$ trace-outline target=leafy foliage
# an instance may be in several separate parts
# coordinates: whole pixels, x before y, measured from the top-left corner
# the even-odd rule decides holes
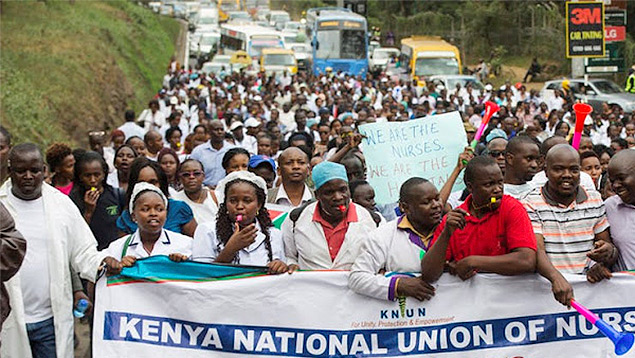
[[[160,86],[169,58],[175,51],[174,47],[180,28],[176,21],[157,15],[128,1],[92,2],[50,2],[3,2],[0,23],[1,38],[0,69],[0,118],[3,125],[9,128],[17,142],[32,141],[44,146],[61,139],[71,140],[71,144],[85,144],[87,131],[94,129],[113,129],[122,122],[123,113],[128,107],[140,111]]]

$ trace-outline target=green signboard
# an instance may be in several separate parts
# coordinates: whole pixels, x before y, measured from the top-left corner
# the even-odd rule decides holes
[[[609,42],[605,44],[605,57],[597,58],[591,58],[585,59],[585,72],[589,74],[596,73],[608,73],[625,72],[625,60],[624,56],[625,46],[625,42]]]

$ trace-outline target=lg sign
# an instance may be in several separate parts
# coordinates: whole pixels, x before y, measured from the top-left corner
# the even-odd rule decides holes
[[[576,8],[571,11],[571,16],[570,20],[572,24],[576,25],[597,24],[602,24],[602,13],[601,8]]]
[[[620,41],[625,41],[626,35],[626,30],[625,26],[609,26],[605,28],[605,41],[609,42]]]

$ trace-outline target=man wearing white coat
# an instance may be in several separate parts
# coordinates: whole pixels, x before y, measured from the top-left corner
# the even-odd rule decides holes
[[[351,202],[346,171],[343,165],[332,162],[322,162],[313,169],[312,177],[315,184],[317,201],[293,210],[282,225],[283,238],[285,245],[285,252],[288,264],[292,270],[297,268],[310,270],[325,269],[349,270],[358,254],[362,243],[376,227],[375,223],[370,214],[364,207]]]
[[[404,215],[393,221],[382,224],[374,232],[370,233],[352,267],[349,277],[349,286],[355,292],[379,299],[395,301],[398,297],[409,296],[421,300],[430,299],[434,294],[434,287],[416,276],[421,272],[421,259],[429,247],[436,229],[441,219],[443,206],[438,192],[434,185],[423,178],[413,177],[404,182],[400,190],[399,206]]]
[[[43,183],[44,163],[38,147],[33,144],[20,144],[12,149],[9,155],[9,169],[10,179],[0,189],[0,200],[6,207],[16,222],[16,226],[27,240],[28,249],[22,266],[15,276],[7,282],[10,304],[13,309],[2,328],[0,356],[5,357],[73,357],[73,301],[69,265],[86,280],[94,281],[104,255],[97,252],[95,238],[77,208],[68,197],[49,185]]]

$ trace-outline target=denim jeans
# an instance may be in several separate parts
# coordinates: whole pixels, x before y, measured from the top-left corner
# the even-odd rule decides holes
[[[27,323],[26,326],[33,358],[55,358],[56,356],[55,336],[54,319],[51,318],[40,322],[32,323]]]

